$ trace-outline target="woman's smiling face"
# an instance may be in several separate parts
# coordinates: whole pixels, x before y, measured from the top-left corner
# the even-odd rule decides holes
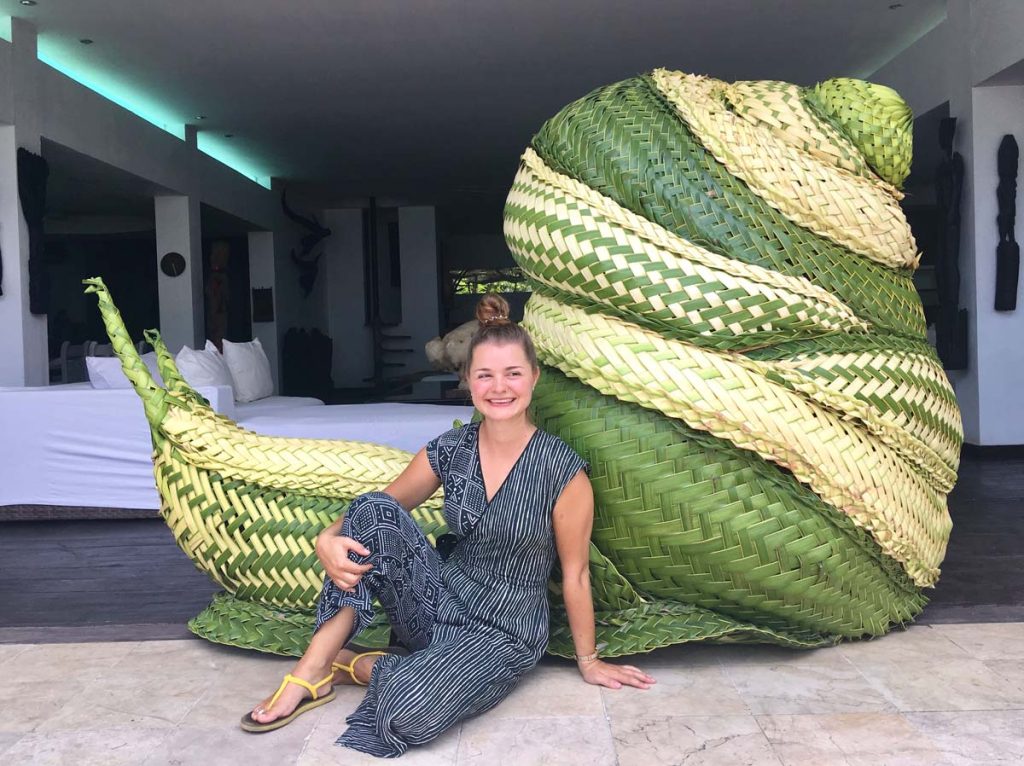
[[[474,406],[485,418],[493,420],[511,420],[526,412],[531,400],[533,387],[540,376],[539,370],[532,369],[527,355],[519,343],[503,343],[485,342],[478,345],[474,350],[468,375],[468,382]]]

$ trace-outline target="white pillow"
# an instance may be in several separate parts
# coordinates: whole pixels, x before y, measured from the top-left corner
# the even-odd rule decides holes
[[[211,345],[208,340],[208,348],[201,350],[195,350],[185,345],[174,358],[178,368],[187,383],[194,389],[207,386],[228,386],[233,388],[233,381],[229,368],[220,353],[215,350],[208,350]]]
[[[258,338],[248,343],[233,343],[226,340],[222,341],[223,347],[223,356],[229,369],[233,381],[236,401],[242,403],[250,402],[270,396],[273,392],[273,384],[269,361]]]
[[[116,357],[91,357],[86,357],[86,363],[90,385],[95,389],[126,389],[132,387],[130,382],[123,372],[120,359]],[[143,355],[142,359],[158,385],[163,385],[162,378],[159,373],[156,352],[151,352]]]

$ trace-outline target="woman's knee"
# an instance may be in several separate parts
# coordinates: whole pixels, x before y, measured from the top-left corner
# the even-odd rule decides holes
[[[421,699],[404,696],[401,701],[401,706],[389,721],[390,728],[401,736],[401,738],[411,745],[421,745],[426,744],[436,738],[453,724],[455,716],[444,709],[444,704],[438,700],[427,698]]]
[[[400,505],[393,497],[382,492],[370,492],[362,495],[353,500],[346,513],[346,523],[343,527],[341,533],[359,540],[359,534],[379,527],[383,525],[396,525],[400,523],[400,518],[403,511]]]

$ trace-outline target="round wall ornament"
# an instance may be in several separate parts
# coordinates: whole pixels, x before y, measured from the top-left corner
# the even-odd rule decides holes
[[[160,267],[163,273],[171,277],[176,277],[183,273],[186,267],[186,262],[182,254],[175,252],[168,252],[160,259]]]

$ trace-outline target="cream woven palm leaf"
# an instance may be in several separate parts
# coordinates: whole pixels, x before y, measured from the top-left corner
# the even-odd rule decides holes
[[[385,488],[413,457],[402,450],[370,443],[270,437],[249,432],[214,412],[203,398],[187,386],[156,332],[146,333],[157,352],[160,370],[167,389],[158,386],[141,360],[101,279],[87,279],[87,292],[96,293],[107,332],[129,380],[141,398],[153,438],[153,460],[163,516],[182,550],[226,592],[189,624],[194,632],[214,641],[285,654],[301,654],[310,638],[313,612],[324,576],[314,553],[315,537],[360,493]],[[445,531],[440,492],[413,512],[418,523],[432,537]],[[379,618],[364,641],[386,641],[386,623]]]
[[[638,604],[709,610],[689,619],[711,627],[713,616],[743,623],[713,634],[755,640],[810,639],[820,642],[882,633],[918,614],[938,576],[951,528],[945,497],[955,483],[963,432],[955,398],[936,355],[925,341],[922,308],[910,280],[920,256],[898,202],[910,155],[910,111],[893,91],[859,81],[834,79],[809,90],[778,82],[728,83],[664,70],[592,91],[544,124],[526,151],[505,208],[505,235],[513,256],[537,286],[524,318],[548,369],[533,406],[542,426],[559,434],[591,462],[597,507],[593,544]],[[677,626],[676,641],[710,637]],[[755,636],[749,625],[774,631]]]
[[[962,432],[955,396],[924,334],[923,312],[910,278],[919,254],[897,201],[909,163],[909,109],[892,91],[858,81],[833,79],[810,90],[779,82],[730,83],[661,70],[594,91],[545,123],[525,152],[506,204],[504,233],[515,258],[536,287],[525,317],[545,368],[531,409],[538,426],[561,436],[590,462],[596,505],[590,556],[598,639],[606,655],[630,654],[685,641],[762,641],[803,648],[882,633],[918,614],[926,602],[922,589],[935,583],[951,528],[945,497],[955,483]],[[321,577],[312,540],[357,494],[387,485],[411,456],[376,444],[275,438],[250,433],[217,414],[182,379],[157,334],[151,333],[167,388],[157,387],[139,358],[100,279],[90,280],[116,351],[142,400],[153,432],[155,470],[164,516],[183,550],[226,590],[189,626],[211,640],[293,655],[306,647]],[[552,582],[552,652],[568,656],[573,646],[556,577]],[[413,514],[429,536],[444,530],[438,495]],[[385,624],[378,618],[369,639],[383,640]]]

